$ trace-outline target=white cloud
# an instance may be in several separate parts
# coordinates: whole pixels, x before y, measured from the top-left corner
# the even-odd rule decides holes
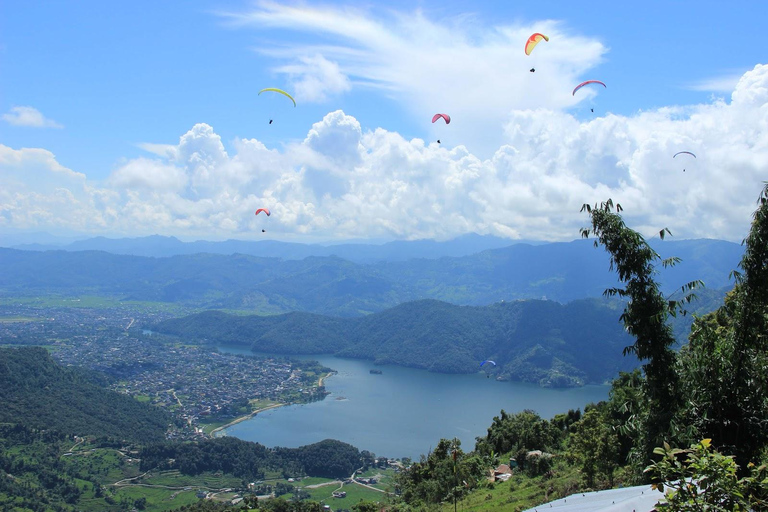
[[[489,157],[502,141],[500,128],[512,110],[523,108],[548,108],[557,110],[571,106],[588,97],[590,92],[576,99],[563,84],[579,84],[584,73],[600,63],[607,48],[596,40],[572,34],[556,21],[545,21],[530,25],[481,26],[463,19],[433,20],[418,11],[376,17],[368,11],[350,8],[279,4],[274,2],[261,2],[249,10],[219,14],[234,26],[286,30],[326,40],[327,44],[286,43],[282,38],[279,46],[261,45],[256,51],[294,63],[277,67],[275,71],[287,74],[290,80],[309,67],[307,63],[317,59],[334,65],[333,72],[315,73],[306,72],[306,82],[298,81],[296,86],[323,89],[349,76],[352,87],[373,87],[384,91],[418,119],[430,119],[435,112],[448,112],[457,122],[451,126],[450,139],[464,143],[474,152]],[[536,30],[550,35],[550,42],[541,42],[531,56],[524,55],[523,42]],[[538,69],[534,74],[527,71],[532,67]],[[444,133],[435,125],[435,134]],[[326,78],[316,80],[318,73]]]
[[[17,106],[11,108],[9,113],[3,114],[2,118],[8,123],[16,126],[20,126],[42,128],[63,128],[62,125],[52,120],[45,118],[41,112],[34,108],[29,106]]]
[[[262,227],[277,237],[302,236],[322,239],[358,237],[447,238],[471,232],[530,239],[571,240],[588,221],[580,205],[611,199],[622,204],[628,224],[649,236],[668,226],[677,238],[710,237],[740,241],[748,230],[755,200],[768,174],[768,65],[758,65],[739,80],[730,99],[682,107],[667,107],[626,116],[609,115],[582,122],[564,111],[547,107],[510,111],[499,136],[504,142],[486,159],[463,147],[406,138],[382,128],[363,130],[357,120],[341,111],[331,112],[311,127],[303,141],[272,150],[256,139],[236,139],[228,151],[211,125],[197,124],[179,138],[179,143],[156,151],[157,157],[132,159],[117,169],[101,188],[90,183],[83,175],[62,167],[47,150],[0,147],[0,224],[16,226],[80,226],[84,232],[105,231],[122,235],[159,233],[214,238],[259,236]],[[273,211],[269,218],[252,214],[261,206]],[[682,150],[694,152],[698,158],[671,157]]]
[[[140,143],[136,145],[145,151],[167,159],[174,159],[178,158],[176,145],[166,144],[144,143]]]
[[[298,102],[325,102],[329,96],[349,91],[351,87],[349,78],[341,72],[337,63],[327,60],[320,53],[310,57],[306,56],[299,57],[298,62],[293,64],[281,66],[277,71],[288,75],[291,83],[294,97]]]
[[[706,92],[721,93],[729,93],[733,91],[736,85],[743,74],[743,72],[732,72],[721,76],[711,77],[686,86],[687,89]]]
[[[180,192],[187,186],[188,178],[182,169],[153,160],[138,158],[129,162],[112,173],[109,179],[110,185],[118,189],[143,189],[161,191],[173,191]]]
[[[115,194],[108,190],[98,190],[88,183],[85,175],[71,170],[58,163],[52,153],[46,150],[34,148],[14,149],[0,144],[0,227],[9,227],[23,229],[36,228],[53,229],[65,227],[73,230],[86,232],[107,227],[111,216],[109,204],[115,199]]]

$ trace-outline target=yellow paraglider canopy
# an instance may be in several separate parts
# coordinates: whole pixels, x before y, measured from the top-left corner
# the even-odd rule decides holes
[[[296,106],[296,102],[292,96],[290,94],[283,90],[276,88],[265,88],[258,92],[259,96],[262,93],[266,91],[274,92],[285,95],[287,97],[293,102],[295,108]]]
[[[525,50],[526,55],[530,55],[536,45],[542,40],[549,41],[549,37],[543,34],[539,33],[535,33],[530,36],[526,42],[524,50]]]

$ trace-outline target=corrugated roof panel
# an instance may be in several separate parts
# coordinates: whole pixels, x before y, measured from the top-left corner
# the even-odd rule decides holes
[[[657,504],[663,497],[663,493],[657,490],[653,490],[650,485],[642,485],[594,492],[578,493],[529,509],[523,512],[652,512]]]

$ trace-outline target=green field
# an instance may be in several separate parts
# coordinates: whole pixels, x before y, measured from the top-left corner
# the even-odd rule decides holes
[[[371,501],[386,502],[388,496],[384,493],[372,490],[356,484],[344,484],[340,489],[339,486],[331,485],[315,489],[305,489],[310,495],[312,501],[322,501],[330,506],[334,509],[341,508],[345,508],[349,509],[360,501]],[[332,492],[338,490],[345,491],[347,494],[345,498],[336,498],[332,497]]]
[[[169,510],[200,501],[196,496],[197,489],[183,490],[173,490],[169,489],[135,486],[121,488],[115,492],[114,499],[118,502],[125,498],[131,502],[141,498],[146,498],[146,506],[145,510],[149,512]]]
[[[581,477],[577,470],[561,465],[556,468],[554,477],[547,479],[543,477],[530,478],[518,473],[506,482],[488,483],[457,502],[457,509],[469,512],[518,512],[552,500],[567,496],[577,491],[581,486]],[[445,502],[439,510],[443,512],[454,511],[454,504]]]
[[[196,307],[175,303],[155,301],[124,300],[119,296],[85,295],[63,296],[51,294],[37,296],[8,296],[0,297],[0,306],[24,306],[38,308],[80,308],[103,309],[122,309],[127,311],[160,312],[170,313],[175,316],[184,316],[205,311],[204,307]],[[249,315],[260,314],[266,316],[270,313],[265,313],[254,310],[230,309],[219,309],[231,315]]]
[[[168,470],[170,471],[154,472],[149,474],[141,480],[142,484],[167,486],[168,487],[188,487],[203,488],[211,490],[217,490],[227,488],[239,487],[241,484],[241,479],[221,474],[205,473],[193,476],[181,474],[178,470]]]
[[[44,320],[42,318],[30,317],[14,316],[4,317],[0,316],[0,323],[8,323],[31,322],[39,322]]]

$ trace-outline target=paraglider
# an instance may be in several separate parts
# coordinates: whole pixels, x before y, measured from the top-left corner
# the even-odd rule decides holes
[[[276,88],[265,88],[258,92],[259,96],[260,95],[264,92],[273,92],[281,94],[289,98],[293,103],[294,107],[296,107],[296,102],[292,96],[290,94],[283,90]]]
[[[535,68],[531,68],[529,71],[533,73],[534,71],[535,73]]]
[[[450,116],[448,114],[438,113],[433,116],[432,121],[433,124],[437,121],[442,118],[445,122],[445,125],[450,124],[451,120]],[[437,143],[441,145],[441,142],[438,138]]]
[[[536,45],[542,40],[549,41],[549,37],[543,34],[539,33],[534,33],[527,40],[524,48],[526,55],[530,55]]]
[[[271,214],[268,208],[260,208],[256,210],[255,214],[257,217],[259,213],[263,212],[268,216],[272,215]],[[267,232],[266,231],[264,228],[260,231],[263,233]]]
[[[282,95],[286,97],[292,101],[294,108],[297,105],[295,100],[290,94],[285,91],[281,89],[275,88],[265,88],[258,92],[259,96],[260,95],[265,92],[273,92]],[[269,125],[273,124],[274,119],[270,118],[269,121]]]
[[[438,113],[434,115],[432,119],[432,123],[435,123],[438,119],[442,118],[445,122],[445,124],[450,124],[451,120],[450,116],[447,114]]]
[[[682,151],[675,153],[673,156],[673,158],[681,154],[687,154],[692,156],[695,158],[697,158],[695,154],[689,151]],[[683,171],[684,173],[686,169],[683,169]]]
[[[495,368],[496,364],[493,360],[485,360],[479,364],[481,368],[487,363],[488,364],[492,364]],[[490,378],[490,374],[486,371],[486,378]]]
[[[603,87],[607,88],[606,84],[601,81],[597,80],[589,80],[581,83],[575,87],[572,93],[575,97],[575,93],[580,89],[585,86],[589,84],[598,84],[603,85]]]

